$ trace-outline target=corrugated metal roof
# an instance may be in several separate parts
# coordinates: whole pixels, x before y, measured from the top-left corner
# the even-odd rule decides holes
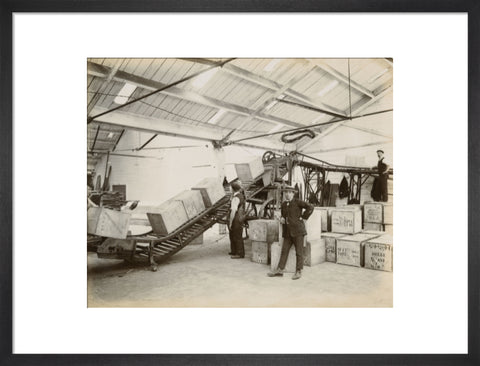
[[[349,116],[351,106],[353,115],[392,108],[392,98],[389,92],[393,84],[393,61],[378,58],[368,59],[260,59],[235,59],[211,72],[210,78],[205,77],[207,68],[227,59],[180,59],[134,58],[130,59],[108,58],[88,58],[87,99],[90,116],[119,106],[114,99],[127,83],[135,85],[136,89],[128,99],[133,100],[164,86],[177,82],[198,72],[204,71],[201,75],[119,109],[119,112],[167,121],[185,126],[196,126],[225,131],[234,131],[230,138],[234,140],[238,133],[253,135],[273,130],[280,131],[339,119],[335,114]],[[88,142],[92,144],[98,124],[90,123],[88,127]],[[104,140],[102,125],[96,145],[107,148],[113,146]],[[272,143],[278,143],[280,134],[269,138]],[[320,134],[325,128],[316,127],[315,131]],[[275,99],[283,99],[296,105],[284,103]],[[195,134],[194,128],[188,133]],[[198,83],[204,77],[204,83]]]

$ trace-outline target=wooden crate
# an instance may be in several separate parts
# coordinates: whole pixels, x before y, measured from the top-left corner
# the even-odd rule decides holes
[[[121,239],[125,239],[127,236],[131,213],[118,211],[100,207],[90,207],[87,212],[87,233],[99,236]]]
[[[242,181],[252,181],[260,176],[264,173],[264,168],[263,163],[260,157],[252,160],[248,162],[244,163],[235,164],[235,166],[238,178]]]
[[[384,231],[384,225],[380,223],[374,223],[364,222],[363,227],[364,225],[364,231]]]
[[[382,224],[393,224],[393,206],[391,203],[383,202],[368,202],[364,204],[364,222]]]
[[[309,266],[313,266],[322,263],[326,261],[326,244],[325,239],[318,239],[316,240],[307,240],[306,244],[304,247],[304,265]]]
[[[205,210],[205,205],[203,201],[202,194],[197,190],[188,190],[184,191],[171,199],[173,201],[180,201],[184,205],[187,215],[188,219],[191,219],[199,214]]]
[[[253,262],[263,264],[269,264],[270,262],[271,253],[270,251],[271,243],[264,242],[258,241],[252,241],[252,256],[251,258]]]
[[[261,219],[257,220],[252,220],[248,222],[249,226],[249,231],[248,229],[249,236],[252,241],[261,242],[267,242],[271,243],[279,240],[279,221],[276,220]]]
[[[386,271],[393,271],[393,238],[390,234],[386,234],[370,240],[365,243],[365,267],[371,269]]]
[[[321,228],[322,232],[330,232],[331,230],[331,216],[332,210],[335,208],[325,207],[317,207],[314,209],[320,211],[321,217]]]
[[[275,270],[277,267],[280,260],[281,252],[281,245],[278,241],[271,244],[271,270]],[[284,272],[289,273],[294,273],[296,270],[296,255],[295,248],[293,244],[290,250],[285,267]]]
[[[323,232],[322,237],[325,241],[325,243],[326,261],[331,262],[336,262],[336,257],[337,239],[341,238],[345,236],[345,234],[335,233],[324,233]]]
[[[201,181],[194,186],[191,190],[199,190],[201,194],[206,208],[210,207],[223,198],[226,194],[222,184],[220,180],[214,176],[210,178],[206,178]]]
[[[393,204],[391,203],[384,203],[383,206],[383,211],[384,209],[383,216],[383,223],[393,225]]]
[[[225,164],[224,168],[225,170],[225,175],[228,183],[229,183],[237,179],[238,177],[235,166],[235,164]]]
[[[188,221],[188,217],[184,206],[181,201],[168,201],[163,204],[159,206],[152,209],[153,212],[148,212],[147,215],[151,226],[154,232],[161,235],[167,235],[171,233],[186,222]]]
[[[316,208],[315,208],[309,219],[305,221],[305,225],[307,233],[307,238],[312,241],[317,240],[321,238],[322,226],[322,216],[323,210]]]
[[[353,208],[337,208],[332,211],[332,216],[331,220],[332,232],[348,234],[353,234],[361,232],[362,228],[362,211],[355,207]]]
[[[385,223],[384,228],[385,233],[389,234],[393,236],[393,224],[386,224]]]
[[[377,235],[371,234],[366,234],[362,233],[349,236],[347,236],[337,239],[337,254],[336,263],[360,267],[364,267],[364,247],[365,243],[369,240],[377,237]]]

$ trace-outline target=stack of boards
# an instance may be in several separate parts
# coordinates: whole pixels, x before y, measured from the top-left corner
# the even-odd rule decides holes
[[[145,205],[139,204],[135,209],[131,210],[119,211],[107,209],[100,207],[96,207],[88,209],[88,218],[87,233],[96,235],[121,239],[125,239],[128,234],[133,235],[141,235],[151,231],[159,235],[165,236],[170,234],[184,224],[215,204],[225,196],[225,191],[221,182],[217,177],[206,178],[199,182],[189,190],[184,191],[165,202],[159,205]]]

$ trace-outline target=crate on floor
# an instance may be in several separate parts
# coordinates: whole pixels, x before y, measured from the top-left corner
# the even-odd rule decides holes
[[[127,236],[131,214],[127,212],[118,211],[101,207],[90,207],[87,212],[87,233],[99,236],[121,239],[125,239]]]
[[[386,271],[393,271],[393,235],[386,234],[381,236],[371,239],[365,243],[365,267],[370,269]]]
[[[305,220],[305,227],[307,232],[307,236],[308,240],[313,240],[311,241],[317,240],[321,238],[322,228],[322,210],[315,208],[308,220]]]
[[[263,264],[268,264],[270,263],[271,255],[271,243],[265,242],[256,241],[252,241],[252,256],[251,258],[253,262]]]
[[[337,239],[344,237],[347,234],[335,233],[322,233],[322,238],[325,239],[325,243],[326,261],[331,262],[336,262],[336,257]]]
[[[313,266],[322,263],[326,261],[326,256],[325,239],[321,239],[311,240],[307,240],[304,249],[304,266]]]
[[[190,189],[195,190],[199,190],[202,196],[204,204],[206,208],[210,207],[223,198],[226,194],[222,184],[220,180],[216,177],[209,177],[211,178],[206,178],[199,182],[193,187]]]
[[[353,234],[361,232],[362,228],[362,211],[357,207],[350,208],[337,208],[332,211],[332,216],[331,220],[332,232],[348,234]]]
[[[191,219],[199,214],[206,209],[205,207],[201,193],[197,190],[187,190],[175,196],[170,200],[175,201],[180,201],[184,205],[188,218]]]
[[[161,235],[167,235],[171,233],[188,221],[188,217],[184,205],[179,201],[168,201],[163,204],[157,207],[152,208],[152,212],[147,212],[147,216],[154,232]]]
[[[347,236],[337,239],[337,264],[342,264],[360,267],[364,267],[364,248],[365,242],[374,238],[379,237],[374,234],[367,234],[361,233],[358,234]]]
[[[279,240],[279,221],[275,220],[263,219],[254,220],[248,221],[249,229],[248,231],[250,239],[253,241],[263,242],[267,242],[271,243]]]
[[[374,223],[364,222],[363,227],[364,227],[364,231],[384,231],[384,225],[380,223]]]
[[[271,246],[271,270],[275,270],[278,266],[280,260],[282,244],[278,242],[274,242]],[[296,269],[296,253],[293,244],[290,250],[285,267],[284,272],[289,273],[294,273]]]
[[[235,164],[235,166],[238,178],[242,181],[251,181],[257,178],[264,173],[264,168],[262,159],[259,157],[249,161],[245,163],[239,163]]]

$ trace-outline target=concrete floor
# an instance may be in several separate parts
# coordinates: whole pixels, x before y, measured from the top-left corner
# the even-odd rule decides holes
[[[148,268],[133,268],[128,264],[118,260],[98,259],[95,253],[88,253],[88,307],[95,307],[393,307],[393,273],[354,267],[327,262],[311,267],[305,267],[301,280],[292,281],[290,272],[282,277],[271,278],[266,276],[271,266],[254,263],[248,258],[251,252],[251,245],[246,244],[246,258],[234,260],[227,255],[229,248],[228,236],[218,235],[215,227],[204,234],[204,244],[188,246],[159,266],[157,272],[153,272]]]

